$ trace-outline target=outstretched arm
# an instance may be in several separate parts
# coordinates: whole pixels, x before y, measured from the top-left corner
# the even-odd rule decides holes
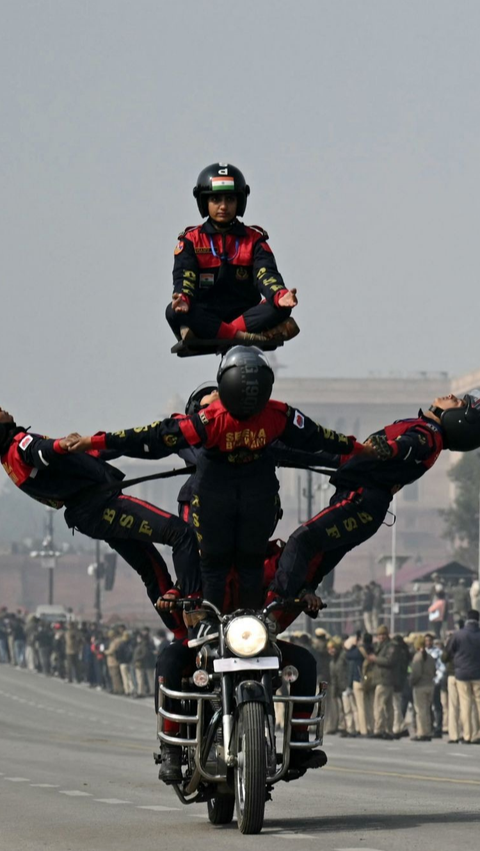
[[[190,417],[173,417],[147,425],[114,432],[101,432],[92,436],[79,436],[74,434],[66,438],[67,449],[71,452],[84,452],[91,449],[104,450],[112,450],[126,456],[132,457],[158,459],[187,448],[191,446],[200,445],[206,440],[206,433],[203,425],[197,414]]]
[[[290,447],[312,453],[325,452],[331,455],[360,455],[372,455],[376,458],[376,450],[358,442],[355,437],[342,434],[316,423],[299,411],[288,407],[286,427],[280,436],[281,441]]]

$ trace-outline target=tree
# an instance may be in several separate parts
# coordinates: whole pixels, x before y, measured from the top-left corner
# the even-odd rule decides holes
[[[459,561],[473,568],[478,564],[479,548],[479,513],[480,491],[480,453],[469,452],[462,455],[461,459],[449,472],[449,477],[455,485],[456,492],[452,508],[441,512],[446,524],[444,537],[450,540],[455,547],[455,554]]]

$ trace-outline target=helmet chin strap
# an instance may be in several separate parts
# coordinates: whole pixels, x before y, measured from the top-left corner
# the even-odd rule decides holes
[[[429,407],[429,411],[433,413],[434,415],[440,419],[441,419],[443,412],[444,414],[444,409],[441,408],[433,405]]]
[[[236,215],[230,222],[226,223],[218,223],[214,221],[210,216],[209,218],[213,225],[217,230],[221,232],[226,231],[232,227],[233,225],[237,223],[237,220]]]

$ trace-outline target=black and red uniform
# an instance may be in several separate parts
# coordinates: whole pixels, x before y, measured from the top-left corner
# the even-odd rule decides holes
[[[176,573],[183,592],[187,595],[198,591],[199,580],[198,563],[198,546],[192,529],[179,518],[140,499],[122,494],[120,485],[125,474],[105,461],[98,449],[77,455],[65,453],[58,441],[15,428],[8,446],[4,446],[1,462],[10,479],[27,495],[56,509],[66,507],[65,519],[69,528],[75,528],[90,537],[104,540],[124,558],[139,574],[143,580],[152,603],[173,587],[173,583],[163,558],[154,546],[155,542],[171,545]],[[176,631],[183,626],[179,615],[167,613],[164,618],[167,628]],[[102,492],[102,487],[117,483],[119,487],[112,492]]]
[[[443,428],[420,411],[417,418],[397,421],[376,433],[387,440],[393,457],[383,461],[368,457],[346,455],[341,460],[341,464],[330,480],[337,488],[329,506],[297,529],[290,537],[280,560],[272,587],[273,591],[283,597],[295,596],[301,588],[306,586],[314,590],[322,579],[336,566],[346,553],[372,536],[382,524],[394,493],[421,477],[433,466],[443,447]]]
[[[176,249],[173,273],[173,292],[181,294],[190,307],[188,313],[175,313],[170,303],[166,310],[167,321],[178,338],[181,326],[187,326],[198,338],[233,338],[237,331],[260,332],[276,326],[290,315],[290,309],[277,306],[279,299],[288,291],[277,268],[274,256],[268,244],[268,235],[262,228],[246,226],[236,219],[228,229],[220,231],[209,219],[200,226],[188,228],[180,234]]]
[[[278,509],[278,483],[273,456],[267,449],[273,441],[280,439],[286,446],[312,452],[325,451],[331,454],[364,451],[354,439],[322,427],[284,403],[270,400],[260,413],[246,420],[234,419],[219,400],[192,416],[177,416],[151,425],[125,431],[94,436],[91,443],[94,448],[114,450],[122,454],[137,457],[158,457],[167,450],[178,452],[191,446],[204,447],[197,461],[196,490],[191,499],[192,520],[200,546],[203,595],[218,607],[222,607],[226,578],[233,563],[240,578],[240,605],[256,607],[261,597],[262,566],[268,539],[274,526]]]

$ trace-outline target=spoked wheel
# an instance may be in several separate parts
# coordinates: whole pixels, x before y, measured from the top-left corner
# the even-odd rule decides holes
[[[235,749],[237,760],[237,765],[235,769],[235,797],[238,828],[244,834],[256,834],[260,832],[263,826],[266,794],[266,752],[265,715],[263,703],[247,702],[240,707],[235,733]]]
[[[208,801],[208,817],[211,823],[215,825],[229,824],[232,821],[235,807],[235,798],[233,794],[231,795],[219,795],[209,800]]]

